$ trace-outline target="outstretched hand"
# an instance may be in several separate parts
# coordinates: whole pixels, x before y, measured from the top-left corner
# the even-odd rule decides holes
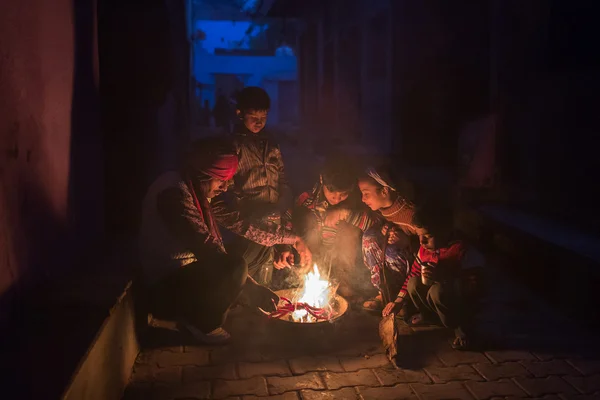
[[[281,269],[290,268],[294,263],[294,256],[293,252],[289,251],[282,251],[282,252],[278,254],[277,258],[274,261],[274,266],[275,268],[280,270]]]
[[[294,245],[294,247],[297,251],[300,257],[300,265],[304,266],[307,265],[311,265],[312,263],[312,254],[305,242],[300,238],[298,238],[298,239]]]
[[[388,244],[393,244],[397,243],[400,239],[399,233],[398,232],[398,228],[394,226],[384,225],[382,228],[381,232],[383,236],[388,236]]]
[[[382,312],[382,317],[386,317],[391,314],[398,314],[402,308],[402,302],[389,302],[384,308]]]
[[[327,227],[335,227],[338,223],[347,218],[349,214],[349,210],[342,208],[334,208],[336,209],[331,209],[326,212],[326,215],[323,223]]]

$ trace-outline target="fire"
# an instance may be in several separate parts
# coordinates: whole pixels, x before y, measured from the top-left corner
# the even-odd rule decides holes
[[[313,307],[322,308],[328,306],[333,290],[331,283],[327,280],[322,279],[316,263],[315,265],[314,263],[313,272],[310,272],[306,275],[302,294],[298,302],[301,303],[305,303]],[[311,322],[315,318],[304,309],[296,309],[292,315],[293,320],[297,322]]]

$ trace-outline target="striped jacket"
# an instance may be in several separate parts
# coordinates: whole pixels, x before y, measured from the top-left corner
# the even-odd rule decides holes
[[[436,270],[442,281],[449,281],[460,277],[463,272],[484,266],[485,261],[482,255],[477,250],[466,245],[464,241],[456,240],[448,244],[448,246],[434,251],[427,250],[421,246],[417,254],[407,277],[398,296],[404,298],[407,294],[407,288],[408,282],[412,277],[421,277],[421,272],[423,267]]]
[[[274,210],[273,205],[281,205],[278,210],[286,210],[292,205],[292,197],[290,188],[286,179],[284,165],[279,145],[269,136],[262,132],[256,134],[249,132],[243,125],[237,127],[233,141],[239,158],[239,165],[234,180],[233,192],[236,197],[239,208],[243,215],[259,212],[266,210],[270,211]]]

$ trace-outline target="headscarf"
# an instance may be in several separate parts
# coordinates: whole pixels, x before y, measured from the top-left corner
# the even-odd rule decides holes
[[[368,176],[374,180],[379,184],[384,187],[386,187],[394,191],[396,191],[396,189],[392,186],[391,181],[389,178],[385,179],[372,167],[368,167],[365,172],[367,176]]]
[[[213,157],[212,161],[207,160],[206,165],[198,169],[198,172],[202,173],[213,178],[225,181],[232,179],[236,172],[238,167],[238,157],[234,154],[224,154]]]
[[[198,211],[212,236],[222,245],[222,239],[211,209],[209,201],[206,197],[197,195],[193,181],[200,176],[209,177],[225,181],[232,179],[236,172],[238,167],[238,158],[234,151],[224,141],[217,139],[206,139],[193,144],[187,154],[185,160],[185,166],[186,182]]]
[[[195,179],[200,176],[213,178],[226,181],[232,179],[238,167],[238,160],[234,147],[227,141],[220,138],[206,138],[191,144],[185,155],[184,162],[184,167],[185,175]]]

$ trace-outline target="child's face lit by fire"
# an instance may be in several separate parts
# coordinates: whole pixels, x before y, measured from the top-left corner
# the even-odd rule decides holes
[[[327,201],[330,205],[336,205],[342,202],[348,198],[349,194],[349,193],[344,191],[340,191],[330,190],[327,185],[323,185],[323,190],[325,197]]]
[[[358,184],[362,195],[362,202],[374,211],[376,211],[382,208],[385,208],[390,206],[392,202],[390,192],[388,188],[379,186],[369,181],[364,181],[360,180]]]
[[[265,126],[267,121],[268,115],[268,110],[256,110],[251,109],[244,111],[236,110],[237,115],[238,115],[247,129],[253,133],[258,134]]]
[[[424,248],[428,250],[433,251],[437,250],[436,239],[435,237],[428,229],[424,228],[417,228],[417,233],[419,237],[420,245]]]

